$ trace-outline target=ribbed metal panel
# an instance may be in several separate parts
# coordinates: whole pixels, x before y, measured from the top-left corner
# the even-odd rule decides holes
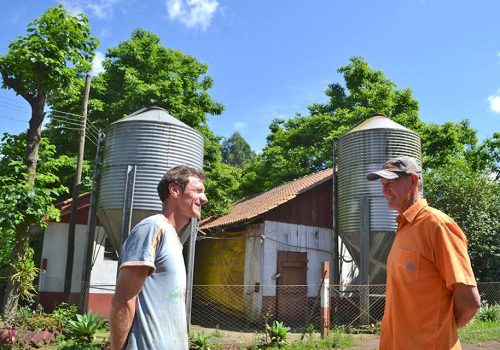
[[[368,120],[340,138],[338,149],[338,223],[339,233],[345,242],[350,245],[349,249],[354,256],[355,260],[359,262],[360,208],[360,198],[365,195],[369,195],[370,211],[370,259],[374,265],[369,268],[378,271],[378,277],[370,272],[370,282],[382,281],[386,278],[381,278],[380,271],[385,272],[385,263],[387,253],[393,238],[393,233],[396,229],[395,219],[397,212],[389,209],[383,196],[380,181],[366,181],[367,173],[380,169],[384,162],[391,158],[405,155],[414,157],[420,161],[421,156],[420,139],[417,134],[384,117],[377,116]],[[377,261],[384,266],[377,266]]]
[[[176,165],[185,164],[201,169],[203,165],[203,136],[193,129],[169,115],[167,111],[157,108],[153,108],[140,113],[126,117],[112,124],[106,132],[106,142],[101,173],[98,208],[100,218],[106,230],[111,236],[114,244],[120,244],[121,217],[123,209],[125,183],[127,166],[136,164],[137,168],[133,205],[132,225],[136,224],[142,218],[160,211],[162,206],[157,194],[157,186],[159,181],[168,169]]]

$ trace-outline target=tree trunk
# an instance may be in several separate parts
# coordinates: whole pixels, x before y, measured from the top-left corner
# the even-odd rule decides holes
[[[8,279],[5,291],[4,300],[2,307],[2,313],[6,319],[14,315],[17,309],[19,298],[19,283],[10,279]],[[20,261],[24,261],[26,252],[29,245],[29,226],[24,224],[18,226],[16,234],[16,243],[13,250],[12,257],[12,262]],[[9,267],[9,271],[7,276],[12,276],[13,272],[12,267]]]
[[[45,94],[39,94],[38,97],[30,101],[32,109],[32,115],[29,123],[29,127],[27,137],[26,160],[27,170],[27,179],[30,184],[34,185],[38,158],[38,153],[41,136],[41,127],[44,117],[44,107],[46,100]],[[24,261],[29,242],[29,233],[30,223],[21,223],[16,230],[16,242],[12,254],[12,262]],[[2,312],[5,317],[12,316],[17,309],[19,298],[19,284],[8,278],[2,305]],[[10,267],[7,276],[12,276],[12,267]]]
[[[44,117],[44,107],[46,100],[45,96],[38,98],[31,103],[32,110],[32,114],[31,118],[29,122],[29,127],[27,137],[26,159],[27,171],[28,180],[30,184],[34,184],[37,164],[38,158],[38,154],[39,146],[41,138],[41,128]]]

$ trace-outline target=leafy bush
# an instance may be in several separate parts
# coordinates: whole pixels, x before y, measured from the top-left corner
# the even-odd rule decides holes
[[[486,303],[481,306],[481,307],[476,317],[481,321],[484,322],[493,322],[500,321],[500,305],[496,304],[491,306]]]
[[[15,314],[11,317],[9,321],[16,329],[21,330],[29,330],[34,331],[39,330],[43,331],[44,330],[52,332],[56,335],[61,333],[64,327],[56,320],[52,318],[50,314],[46,314],[40,306],[36,310],[32,310],[29,306],[23,306],[18,309]]]
[[[200,332],[202,333],[196,333],[193,337],[192,335],[191,340],[190,349],[195,350],[211,350],[212,348],[209,342],[209,340],[213,337],[209,335],[205,335],[204,332]]]
[[[266,340],[269,339],[269,341],[266,345],[271,347],[276,346],[279,348],[286,344],[286,341],[290,327],[285,326],[282,322],[277,321],[273,321],[272,325],[266,324],[265,328]]]
[[[89,311],[87,314],[83,315],[77,314],[76,316],[76,320],[72,320],[68,321],[67,326],[68,331],[70,336],[78,342],[90,344],[94,341],[95,335],[98,331],[104,327],[105,321],[102,317],[96,315]]]

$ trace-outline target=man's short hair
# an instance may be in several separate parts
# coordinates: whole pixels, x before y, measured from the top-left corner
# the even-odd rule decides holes
[[[189,181],[189,177],[193,176],[198,178],[203,181],[206,179],[206,178],[202,170],[197,169],[186,165],[179,165],[174,167],[167,171],[158,184],[157,189],[158,194],[161,201],[164,202],[168,198],[170,194],[169,189],[169,185],[173,183],[180,187],[183,192],[186,186]]]

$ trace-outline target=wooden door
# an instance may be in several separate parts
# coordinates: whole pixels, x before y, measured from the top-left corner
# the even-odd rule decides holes
[[[307,253],[299,252],[292,252],[278,251],[277,264],[277,271],[279,275],[277,280],[276,307],[276,311],[277,319],[286,323],[291,323],[300,319],[304,319],[307,308]]]

